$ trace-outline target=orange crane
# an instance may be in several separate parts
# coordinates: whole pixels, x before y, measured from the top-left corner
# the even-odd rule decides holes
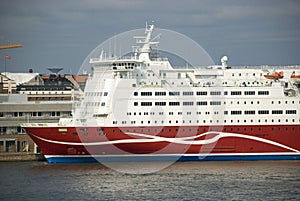
[[[22,43],[14,43],[10,44],[0,44],[0,50],[3,49],[17,48],[21,48],[23,46]]]

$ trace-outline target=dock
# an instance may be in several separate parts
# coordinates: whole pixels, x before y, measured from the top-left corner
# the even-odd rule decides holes
[[[23,152],[18,152],[14,153],[0,153],[0,162],[15,161],[41,161],[45,160],[44,156],[43,155],[39,153]]]

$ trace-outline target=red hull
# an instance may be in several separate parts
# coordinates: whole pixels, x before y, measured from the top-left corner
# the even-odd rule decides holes
[[[269,126],[240,126],[208,127],[201,126],[199,127],[134,127],[127,128],[121,127],[107,127],[103,128],[91,127],[80,127],[76,129],[75,127],[29,127],[25,128],[27,132],[40,148],[44,155],[101,155],[105,156],[109,155],[136,154],[178,154],[233,153],[281,153],[285,152],[290,153],[298,153],[300,149],[300,125],[277,125]]]

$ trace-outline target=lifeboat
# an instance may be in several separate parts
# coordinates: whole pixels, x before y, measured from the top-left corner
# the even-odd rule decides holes
[[[294,70],[293,73],[292,73],[290,78],[291,78],[292,81],[296,83],[300,83],[300,75],[296,75]]]
[[[281,79],[284,77],[283,72],[284,71],[279,71],[281,72],[274,72],[273,74],[269,74],[269,73],[266,75],[264,75],[265,78],[270,79],[276,80]]]

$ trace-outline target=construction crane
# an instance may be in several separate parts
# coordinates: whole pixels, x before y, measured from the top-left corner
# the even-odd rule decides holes
[[[17,48],[21,48],[23,46],[22,43],[14,43],[10,44],[0,44],[0,50],[3,49]]]

